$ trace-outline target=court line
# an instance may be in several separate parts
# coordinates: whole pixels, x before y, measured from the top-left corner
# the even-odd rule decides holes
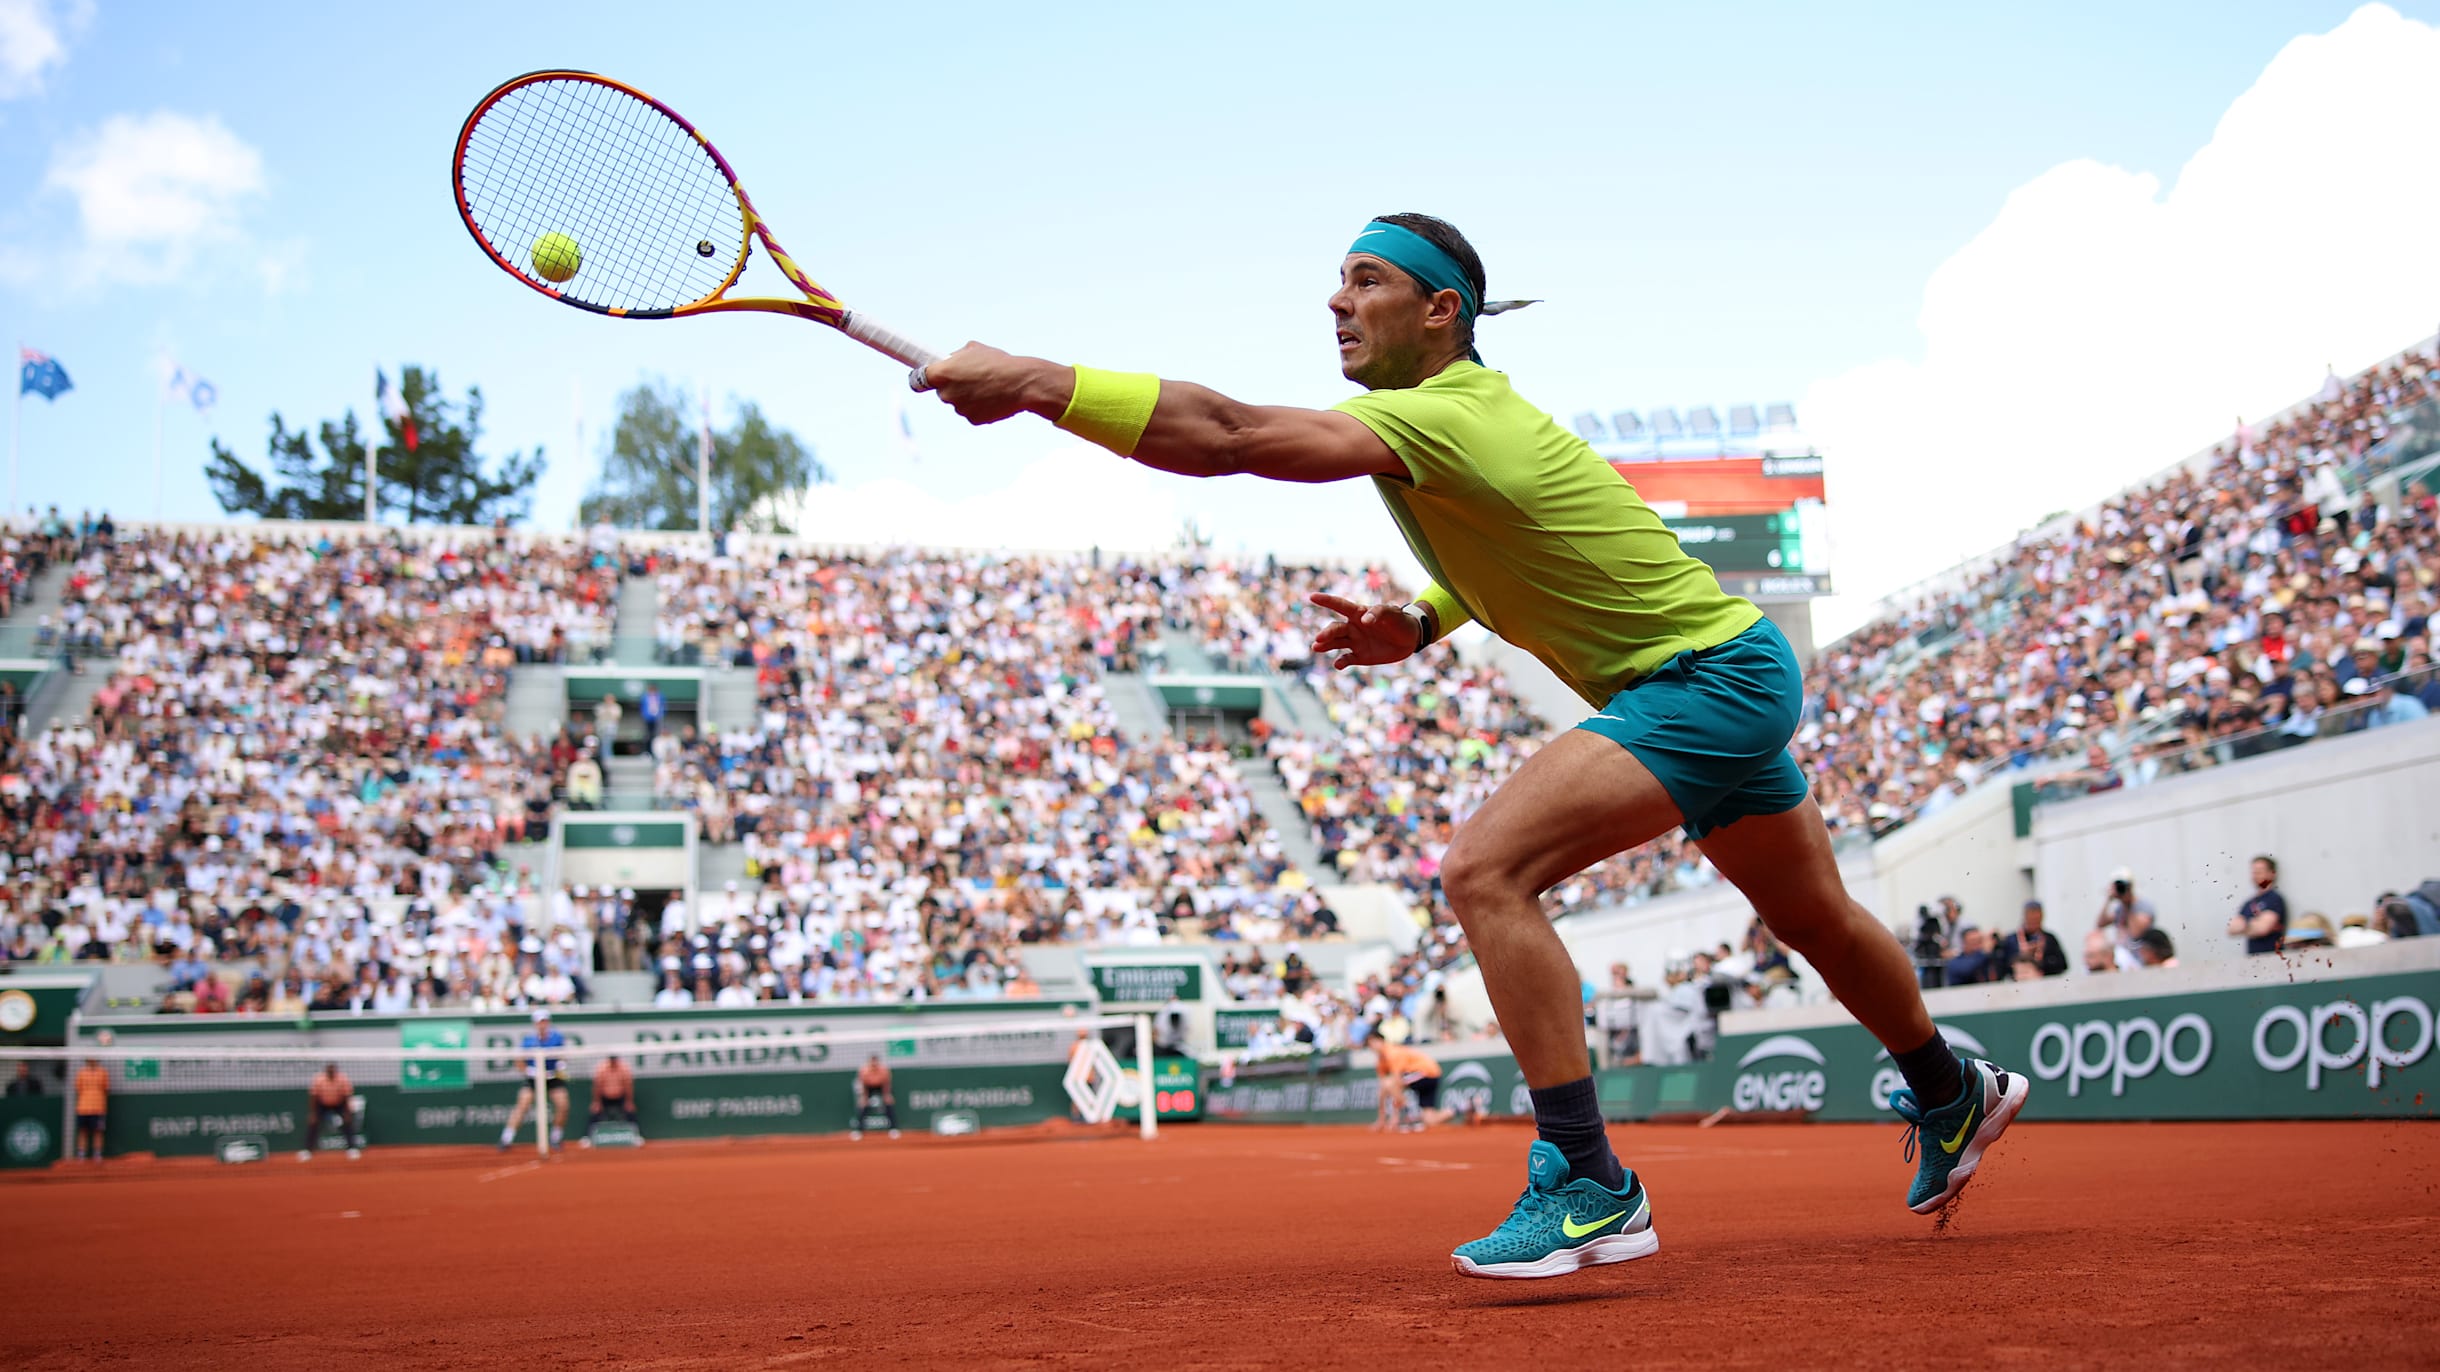
[[[543,1165],[541,1160],[537,1159],[483,1174],[477,1179],[479,1183],[487,1183],[536,1169]]]

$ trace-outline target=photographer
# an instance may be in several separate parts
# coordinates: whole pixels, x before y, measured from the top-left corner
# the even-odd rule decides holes
[[[2135,894],[2133,872],[2122,866],[2113,873],[2111,883],[2096,920],[2095,928],[2108,931],[2113,941],[2126,955],[2121,961],[2123,966],[2131,964],[2133,942],[2142,929],[2157,921],[2157,912],[2150,902]],[[2138,928],[2137,915],[2146,917]]]
[[[1925,989],[1937,989],[1947,984],[1947,938],[1941,917],[1929,906],[1918,906],[1915,933],[1910,943],[1910,951],[1921,987]]]

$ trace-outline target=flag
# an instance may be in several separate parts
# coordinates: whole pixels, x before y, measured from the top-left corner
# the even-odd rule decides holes
[[[411,453],[417,449],[417,432],[414,419],[401,392],[390,385],[383,371],[376,369],[376,390],[377,402],[384,417],[397,425],[404,448]]]
[[[73,387],[70,379],[59,362],[46,354],[20,346],[21,378],[20,394],[35,393],[50,401]]]
[[[912,432],[910,415],[906,403],[900,402],[897,409],[897,424],[900,446],[910,461],[920,462],[920,449]]]
[[[207,412],[217,401],[217,392],[212,383],[179,367],[174,367],[164,392],[168,397],[185,400],[199,412]]]

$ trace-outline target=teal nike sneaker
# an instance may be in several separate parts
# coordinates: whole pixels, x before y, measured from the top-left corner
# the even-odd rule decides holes
[[[1984,1154],[2016,1118],[2029,1093],[2029,1083],[2022,1075],[2008,1073],[1985,1061],[1960,1055],[1966,1088],[1955,1102],[1938,1109],[1925,1111],[1909,1089],[1892,1092],[1889,1106],[1906,1122],[1905,1149],[1908,1160],[1919,1162],[1918,1173],[1907,1198],[1908,1208],[1918,1214],[1936,1214],[1957,1198],[1977,1169]]]
[[[1588,1179],[1571,1179],[1569,1165],[1558,1147],[1539,1139],[1529,1149],[1529,1183],[1505,1221],[1492,1234],[1454,1249],[1453,1264],[1459,1274],[1480,1278],[1527,1279],[1558,1276],[1586,1267],[1647,1257],[1659,1251],[1648,1196],[1632,1172],[1627,1173],[1625,1190],[1614,1191]]]

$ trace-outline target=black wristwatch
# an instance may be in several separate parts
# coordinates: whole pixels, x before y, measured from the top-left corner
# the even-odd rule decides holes
[[[1401,611],[1416,624],[1418,635],[1415,651],[1419,652],[1437,640],[1436,617],[1430,605],[1420,601],[1406,603]]]

